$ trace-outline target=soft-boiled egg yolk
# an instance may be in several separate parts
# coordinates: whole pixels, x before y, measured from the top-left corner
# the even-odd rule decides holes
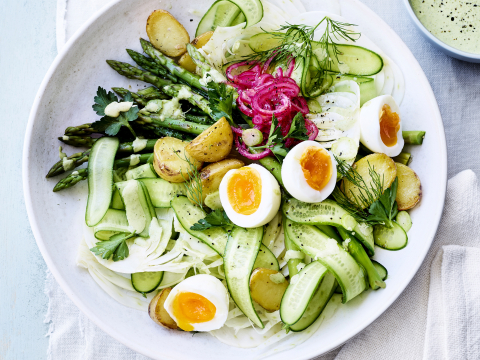
[[[259,172],[255,169],[251,167],[243,167],[235,172],[229,179],[227,186],[228,200],[235,212],[244,215],[250,215],[257,211],[260,205],[261,200],[262,186],[261,178]]]
[[[188,292],[179,292],[174,300],[172,309],[179,327],[186,331],[190,331],[194,330],[194,326],[191,325],[197,323],[202,323],[210,321],[215,317],[216,311],[215,305],[203,296],[196,293]]]
[[[322,190],[330,181],[332,174],[332,164],[331,157],[325,149],[311,146],[306,149],[301,156],[300,163],[305,179],[310,187],[318,191]]]
[[[380,116],[380,134],[382,141],[386,146],[391,147],[397,144],[397,134],[400,128],[400,118],[398,113],[392,111],[390,106],[388,104],[384,104]]]

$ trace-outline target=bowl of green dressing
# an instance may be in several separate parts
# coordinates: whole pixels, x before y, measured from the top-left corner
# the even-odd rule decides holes
[[[432,44],[452,57],[462,60],[470,62],[480,63],[480,1],[474,0],[467,1],[459,0],[404,0],[407,10],[414,22],[421,32]]]

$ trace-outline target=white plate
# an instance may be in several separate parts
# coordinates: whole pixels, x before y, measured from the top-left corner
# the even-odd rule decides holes
[[[165,330],[150,320],[147,314],[120,305],[100,289],[86,271],[76,266],[75,261],[81,234],[79,219],[84,210],[85,182],[72,189],[55,194],[51,191],[58,178],[46,181],[45,176],[48,169],[58,158],[59,137],[67,126],[95,121],[96,117],[91,108],[93,97],[99,84],[106,89],[115,86],[144,86],[141,82],[128,80],[118,75],[106,65],[105,59],[129,60],[124,48],[141,49],[137,38],[145,36],[145,22],[151,10],[163,7],[180,19],[192,35],[199,18],[186,13],[194,6],[203,12],[212,1],[198,1],[178,0],[168,3],[155,0],[122,0],[110,5],[84,26],[68,43],[52,64],[37,94],[30,116],[26,133],[23,164],[24,191],[30,223],[38,245],[48,266],[66,293],[84,313],[106,332],[129,347],[154,359],[224,359],[227,353],[230,360],[252,358],[252,351],[226,346],[207,334],[192,334]],[[310,340],[294,349],[275,355],[276,360],[289,359],[308,359],[332,350],[360,332],[386,310],[399,296],[413,277],[424,259],[434,237],[442,213],[446,186],[447,162],[444,129],[436,101],[424,73],[405,44],[379,17],[357,0],[341,0],[342,15],[355,24],[400,66],[406,78],[406,94],[401,110],[405,129],[426,130],[427,135],[423,145],[410,148],[413,155],[412,166],[421,179],[424,191],[421,204],[412,211],[413,226],[409,234],[410,241],[406,248],[395,253],[378,249],[376,259],[386,266],[389,272],[386,290],[367,292],[340,308],[333,319],[324,324]],[[304,1],[307,10],[320,10],[315,0]],[[67,147],[69,154],[77,151]]]

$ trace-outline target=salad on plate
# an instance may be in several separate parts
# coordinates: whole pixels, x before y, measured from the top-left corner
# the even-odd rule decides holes
[[[409,165],[412,156],[404,150],[404,144],[421,145],[426,132],[404,129],[400,107],[405,91],[403,75],[395,63],[337,12],[307,11],[298,0],[218,0],[200,18],[193,41],[181,23],[166,10],[154,10],[146,21],[147,40],[141,38],[138,50],[126,49],[134,64],[107,59],[108,66],[122,76],[149,84],[136,89],[115,87],[110,91],[99,86],[92,107],[99,119],[91,123],[68,127],[58,139],[67,145],[88,149],[67,157],[60,146],[60,160],[48,171],[47,178],[69,173],[53,187],[55,192],[65,190],[86,179],[89,184],[83,234],[77,261],[106,293],[125,306],[148,312],[154,322],[173,331],[207,332],[230,346],[265,349],[264,356],[303,343],[342,306],[366,291],[380,291],[387,286],[387,268],[373,259],[377,247],[396,251],[405,248],[412,222],[408,211],[421,202],[421,181]]]

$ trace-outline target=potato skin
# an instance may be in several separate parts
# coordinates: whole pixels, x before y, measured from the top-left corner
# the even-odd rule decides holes
[[[187,70],[193,73],[197,72],[196,71],[196,65],[193,61],[188,53],[189,52],[187,52],[182,55],[183,56],[179,59],[178,64]],[[210,39],[213,34],[213,31],[209,31],[196,37],[191,43],[193,45],[198,49],[204,46]]]
[[[164,54],[171,57],[175,57],[180,56],[187,51],[186,44],[190,42],[190,38],[188,33],[185,29],[182,24],[177,21],[176,18],[167,11],[163,10],[156,10],[152,12],[147,20],[146,27],[146,31],[150,41],[154,46],[156,48]]]
[[[195,159],[186,152],[185,149],[188,143],[173,137],[165,137],[158,140],[157,141],[154,148],[154,160],[153,165],[156,172],[161,178],[170,182],[177,183],[184,182],[190,176],[188,163],[183,159],[186,157],[199,169],[202,167],[203,163]]]
[[[172,289],[170,286],[161,290],[151,301],[148,308],[148,313],[152,320],[158,324],[166,328],[173,329],[177,329],[178,327],[176,323],[170,316],[166,310],[164,304],[166,300]]]
[[[219,189],[220,183],[223,178],[227,172],[234,169],[238,169],[244,166],[244,162],[238,159],[225,159],[218,162],[210,164],[204,168],[200,171],[200,175],[202,186],[202,192],[206,195],[216,191]]]
[[[224,116],[221,119],[204,131],[191,142],[187,145],[186,150],[192,157],[201,162],[217,162],[227,157],[231,150],[233,145],[233,134],[230,125]]]
[[[270,278],[270,276],[280,273],[278,271],[264,268],[258,268],[253,271],[250,280],[250,290],[252,299],[265,309],[268,311],[272,312],[280,309],[281,300],[289,284],[287,280],[279,284],[273,282]]]
[[[369,174],[369,165],[374,168],[381,178],[383,177],[383,190],[389,188],[397,176],[397,170],[395,162],[388,156],[382,153],[375,153],[366,156],[355,163],[353,166],[362,177],[367,185],[371,188],[372,180]],[[357,196],[362,192],[359,188],[348,180],[344,179],[342,183],[344,192],[349,199],[355,202],[352,192]],[[362,207],[363,209],[371,204],[364,204]]]
[[[396,199],[399,211],[403,210],[407,210],[412,208],[416,206],[421,199],[422,193],[422,189],[420,180],[416,173],[412,169],[405,165],[400,163],[396,163],[397,169],[398,185]]]

